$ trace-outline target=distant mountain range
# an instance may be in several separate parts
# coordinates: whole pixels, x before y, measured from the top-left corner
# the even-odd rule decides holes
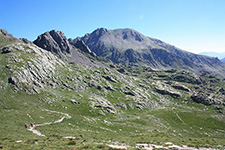
[[[225,58],[225,52],[221,53],[213,52],[203,52],[198,54],[207,56],[216,57],[221,60],[224,58]]]
[[[221,76],[225,75],[225,65],[217,58],[194,54],[180,49],[172,45],[166,43],[160,40],[152,38],[145,36],[138,32],[132,29],[122,29],[108,30],[104,28],[99,28],[91,33],[85,34],[85,36],[73,39],[69,39],[69,42],[73,45],[80,40],[84,42],[90,49],[93,52],[98,56],[103,57],[109,59],[115,63],[129,65],[146,65],[154,68],[161,69],[170,69],[172,68],[189,70],[199,74],[205,72],[217,74]]]
[[[222,60],[221,58],[221,61],[225,62],[225,56]]]

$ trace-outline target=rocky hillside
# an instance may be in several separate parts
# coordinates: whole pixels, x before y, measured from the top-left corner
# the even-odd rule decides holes
[[[174,69],[170,70],[155,70],[151,68],[142,66],[136,67],[128,66],[128,68],[122,65],[105,64],[103,68],[99,66],[94,69],[93,66],[98,66],[95,64],[100,64],[97,59],[95,61],[91,60],[87,55],[91,54],[94,55],[84,43],[78,39],[75,44],[70,45],[62,32],[53,30],[38,37],[34,44],[30,42],[26,43],[22,40],[9,36],[13,39],[17,39],[13,43],[2,47],[1,54],[3,58],[1,63],[6,73],[5,79],[9,85],[13,85],[15,91],[25,90],[28,93],[40,93],[44,90],[62,88],[68,90],[80,91],[93,89],[97,90],[96,93],[90,94],[88,98],[94,103],[90,103],[90,107],[95,108],[106,108],[108,112],[115,113],[117,112],[116,107],[121,108],[137,108],[141,109],[146,108],[158,107],[162,104],[170,104],[172,99],[190,100],[207,105],[225,105],[224,100],[224,91],[223,87],[216,87],[215,84],[222,84],[223,82],[217,77],[205,73],[202,77],[185,70],[179,71]],[[70,65],[71,63],[59,58],[59,53],[67,53],[65,56],[69,55],[73,61],[74,60],[74,55],[78,55],[83,61],[75,59],[74,65]],[[115,94],[118,96],[117,102],[110,101],[110,96]],[[9,35],[2,35],[6,38]],[[203,78],[209,78],[208,81]],[[129,102],[125,101],[130,98]],[[76,48],[75,46],[79,47],[80,49]]]
[[[136,31],[131,29],[124,29],[108,30],[103,28],[99,28],[91,33],[84,36],[80,38],[80,37],[70,41],[70,43],[75,43],[79,39],[83,40],[86,45],[98,56],[104,57],[109,59],[113,61],[114,63],[146,65],[156,68],[165,69],[175,68],[176,69],[184,69],[192,71],[198,74],[204,72],[208,72],[223,76],[225,72],[225,65],[218,60],[220,59],[198,55],[184,51],[174,46],[153,38],[147,37]]]

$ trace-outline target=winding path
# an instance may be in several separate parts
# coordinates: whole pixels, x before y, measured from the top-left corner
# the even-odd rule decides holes
[[[48,111],[49,112],[56,113],[64,115],[63,117],[58,120],[57,120],[53,122],[48,122],[40,124],[33,125],[33,127],[30,127],[26,130],[30,131],[39,136],[45,136],[47,135],[43,134],[39,131],[34,128],[40,126],[44,126],[48,125],[62,122],[64,119],[70,119],[71,117],[69,114],[55,111],[44,109],[42,110],[44,111]],[[69,137],[64,137],[67,138]],[[72,138],[74,138],[73,136]]]

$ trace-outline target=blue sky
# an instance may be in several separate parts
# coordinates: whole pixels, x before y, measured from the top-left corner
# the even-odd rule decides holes
[[[136,30],[147,36],[160,39],[161,40],[176,46],[182,49],[196,53],[206,51],[225,52],[225,0],[35,0],[0,0],[0,27],[5,29],[16,37],[23,37],[32,41],[36,39],[37,36],[44,32],[54,29],[63,31],[68,38],[74,38],[78,36],[82,36],[86,33],[90,33],[97,28],[103,27],[108,29],[125,28],[131,28]]]

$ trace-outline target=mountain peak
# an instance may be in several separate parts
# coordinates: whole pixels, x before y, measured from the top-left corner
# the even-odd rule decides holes
[[[46,32],[44,33],[39,36],[38,37],[33,43],[40,47],[47,50],[58,54],[62,52],[65,53],[70,53],[71,47],[67,39],[62,31],[50,30],[52,31]]]
[[[0,29],[0,34],[5,35],[3,36],[13,37],[13,35],[8,33],[7,30],[3,29]]]
[[[98,56],[104,57],[111,60],[115,63],[129,64],[142,65],[144,64],[154,68],[161,69],[170,69],[172,68],[189,70],[199,74],[201,73],[200,69],[207,72],[213,72],[218,75],[222,76],[225,71],[224,68],[224,64],[217,59],[207,57],[198,55],[188,52],[182,50],[172,45],[166,43],[160,40],[152,38],[145,36],[137,31],[129,28],[110,30],[103,28],[98,28],[91,33],[87,34],[83,37],[79,37],[90,49],[93,52]]]

